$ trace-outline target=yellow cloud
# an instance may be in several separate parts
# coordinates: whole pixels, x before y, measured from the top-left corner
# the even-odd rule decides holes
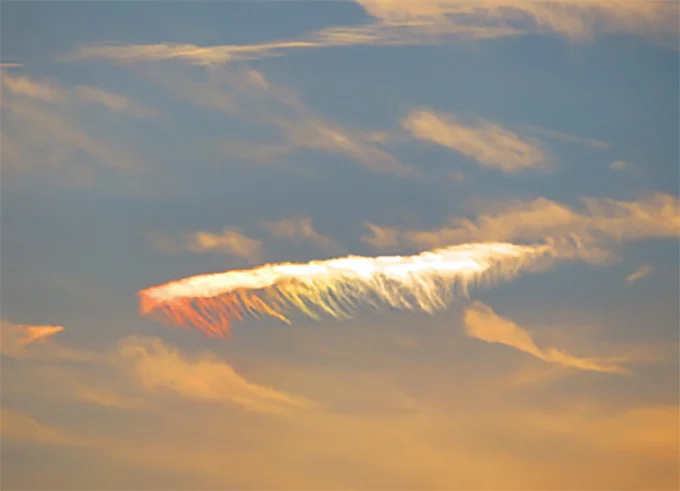
[[[60,102],[64,100],[66,96],[64,92],[61,88],[49,83],[35,81],[23,76],[12,76],[3,70],[0,73],[0,77],[3,87],[14,93],[29,97],[29,98],[46,102]]]
[[[309,217],[302,217],[295,219],[290,219],[264,223],[265,228],[274,236],[296,242],[306,241],[329,250],[337,251],[342,249],[339,244],[332,239],[319,233],[315,230]]]
[[[552,347],[542,349],[536,345],[531,334],[510,320],[500,317],[488,306],[476,300],[464,313],[464,318],[467,334],[471,337],[490,343],[498,343],[506,345],[527,353],[546,362],[552,363],[582,370],[609,373],[627,373],[623,368],[605,360],[579,358]]]
[[[18,411],[3,409],[0,412],[0,419],[2,423],[0,426],[0,433],[4,442],[11,441],[17,441],[21,442],[26,441],[50,445],[82,445],[86,442],[81,438],[63,431],[52,428],[39,423],[28,416]]]
[[[198,232],[192,235],[187,241],[187,249],[195,253],[213,251],[221,252],[245,259],[252,263],[256,263],[260,261],[262,257],[262,241],[250,238],[233,228],[225,228],[221,234],[216,234],[208,232]]]
[[[399,236],[399,240],[422,248],[431,248],[473,241],[533,241],[546,240],[551,241],[566,254],[572,254],[575,246],[580,257],[595,261],[607,258],[609,254],[607,247],[613,242],[624,242],[650,238],[672,238],[680,236],[680,202],[676,196],[661,193],[657,193],[629,201],[620,201],[607,198],[582,198],[584,207],[580,210],[542,197],[528,202],[517,200],[486,206],[486,213],[479,213],[474,220],[454,216],[450,220],[452,225],[433,230],[403,230]]]
[[[515,133],[495,123],[484,121],[475,126],[463,124],[452,115],[440,114],[428,109],[415,109],[402,122],[403,127],[412,133],[416,138],[434,143],[457,151],[477,161],[480,165],[501,170],[506,173],[514,172],[543,164],[548,158],[546,152],[537,144],[521,138]]]
[[[333,26],[309,33],[296,39],[280,40],[248,45],[225,45],[203,46],[175,43],[165,43],[141,45],[98,45],[80,46],[66,60],[109,59],[124,63],[133,63],[162,60],[182,60],[207,66],[279,56],[287,50],[312,49],[343,46],[379,46],[440,44],[451,38],[475,39],[479,40],[535,33],[547,33],[563,36],[573,41],[587,41],[600,34],[625,33],[643,37],[677,50],[678,30],[678,4],[661,0],[630,1],[604,0],[596,2],[588,0],[421,0],[355,0],[374,21],[356,26]]]
[[[365,227],[368,228],[369,234],[361,237],[362,242],[370,245],[376,249],[388,249],[397,247],[399,244],[399,230],[394,227],[383,227],[366,222]]]
[[[178,350],[167,346],[160,339],[145,339],[130,337],[119,342],[118,352],[126,366],[145,390],[154,391],[160,389],[169,390],[183,397],[196,400],[211,401],[238,405],[249,411],[268,413],[278,413],[292,409],[309,409],[314,407],[314,403],[304,398],[290,395],[270,388],[251,383],[239,376],[231,366],[211,355],[206,355],[194,361],[186,359]]]
[[[424,0],[420,2],[412,2],[408,0],[356,0],[367,12],[382,23],[397,26],[411,26],[415,29],[444,32],[462,25],[485,25],[491,27],[515,28],[523,32],[541,32],[562,35],[572,40],[589,40],[597,34],[622,32],[649,38],[668,46],[677,48],[678,27],[674,20],[678,14],[677,3],[656,0],[619,2],[612,0],[593,2],[586,0],[555,0],[551,1],[533,0]]]

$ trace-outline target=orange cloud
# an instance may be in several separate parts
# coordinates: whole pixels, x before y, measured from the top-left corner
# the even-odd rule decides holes
[[[250,238],[233,228],[225,228],[221,234],[216,234],[208,232],[198,232],[194,234],[188,239],[186,248],[191,251],[196,253],[214,251],[221,252],[241,258],[245,259],[252,263],[256,263],[260,261],[262,257],[262,241]]]
[[[289,410],[312,409],[315,405],[312,401],[249,382],[236,373],[230,365],[212,355],[205,355],[193,361],[186,358],[177,350],[166,345],[159,339],[129,337],[118,343],[118,352],[125,367],[130,371],[145,390],[150,391],[167,390],[186,398],[202,401],[210,401],[240,406],[249,411],[268,413],[279,413]]]
[[[2,332],[2,343],[0,347],[0,351],[4,354],[13,357],[19,357],[23,356],[28,345],[35,342],[42,343],[55,334],[64,330],[63,326],[49,325],[18,325],[2,320],[0,324]]]
[[[471,337],[479,339],[488,343],[498,343],[506,345],[527,353],[546,362],[587,371],[610,373],[627,373],[624,369],[606,360],[579,358],[552,347],[548,348],[539,348],[535,343],[531,334],[510,320],[500,317],[488,306],[476,300],[464,313],[464,318],[467,334]]]

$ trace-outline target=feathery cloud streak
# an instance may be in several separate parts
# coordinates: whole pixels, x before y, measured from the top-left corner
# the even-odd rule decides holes
[[[439,44],[450,38],[484,39],[533,33],[553,34],[563,36],[573,41],[588,41],[598,34],[625,33],[643,37],[673,48],[677,49],[678,29],[677,23],[678,7],[676,3],[655,0],[622,2],[609,0],[594,2],[587,0],[426,0],[415,2],[408,0],[355,0],[375,21],[366,25],[329,27],[303,36],[297,39],[276,41],[247,45],[200,46],[189,44],[107,45],[81,46],[67,59],[110,59],[125,63],[158,60],[183,60],[204,65],[214,65],[281,55],[287,50],[347,46],[391,46],[429,44]]]
[[[467,334],[471,337],[479,339],[488,343],[498,343],[506,345],[527,353],[546,362],[587,371],[610,373],[628,373],[625,369],[608,360],[579,358],[552,347],[548,348],[541,348],[537,346],[531,334],[510,320],[501,317],[493,311],[491,307],[476,300],[464,313],[464,318]]]

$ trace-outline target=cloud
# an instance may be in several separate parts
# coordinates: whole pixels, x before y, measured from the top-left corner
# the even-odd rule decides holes
[[[510,320],[500,317],[488,306],[476,300],[464,313],[464,320],[468,336],[479,339],[488,343],[500,343],[514,348],[529,354],[543,361],[581,370],[608,373],[627,373],[623,368],[605,360],[579,358],[552,347],[542,349],[536,345],[531,334]]]
[[[631,284],[649,275],[653,272],[653,267],[650,265],[642,265],[632,273],[626,277],[625,281],[627,284]]]
[[[76,110],[81,101],[72,91],[49,82],[32,80],[21,76],[11,76],[2,70],[2,92],[1,96],[3,117],[1,155],[5,174],[13,178],[22,175],[36,175],[45,176],[77,186],[91,186],[96,178],[106,167],[122,172],[135,174],[136,179],[127,183],[133,186],[138,184],[143,165],[137,156],[123,147],[113,144],[103,137],[92,136],[92,125],[83,120],[84,116]]]
[[[355,0],[374,19],[371,23],[353,26],[334,26],[306,34],[296,39],[282,40],[246,45],[227,45],[199,46],[191,44],[165,43],[138,45],[81,45],[65,60],[111,59],[121,63],[135,63],[165,60],[181,60],[208,66],[280,56],[288,50],[313,49],[344,46],[373,46],[436,45],[455,39],[478,40],[535,33],[559,35],[573,41],[588,41],[601,34],[624,33],[643,37],[677,50],[678,29],[677,24],[678,9],[676,3],[655,0],[619,2],[612,0],[593,2],[586,0],[423,0],[416,2],[409,0]]]
[[[130,370],[140,385],[147,391],[157,391],[161,389],[172,392],[184,398],[238,405],[249,411],[268,413],[277,413],[291,409],[309,409],[314,407],[314,403],[304,398],[290,395],[270,388],[250,383],[235,372],[230,365],[210,354],[205,354],[193,361],[186,358],[176,349],[169,347],[159,339],[129,337],[118,343],[118,352],[126,368]]]
[[[303,242],[308,242],[328,250],[337,251],[342,249],[340,245],[331,238],[318,233],[314,228],[310,217],[303,217],[295,219],[289,219],[263,223],[265,227],[271,235],[298,243]]]
[[[654,238],[674,238],[680,236],[680,202],[677,196],[661,193],[654,193],[629,201],[621,201],[608,198],[582,198],[583,207],[579,210],[545,198],[539,198],[529,201],[515,200],[489,205],[473,219],[461,217],[451,217],[449,226],[433,230],[405,230],[400,232],[399,240],[421,248],[430,248],[475,241],[529,241],[548,240],[566,252],[573,251],[564,244],[574,243],[582,257],[597,261],[605,259],[610,255],[608,247],[615,243]]]
[[[208,232],[198,232],[194,234],[188,239],[186,248],[191,251],[196,253],[213,251],[225,253],[233,256],[245,259],[252,263],[256,263],[260,261],[262,256],[262,241],[250,238],[240,232],[234,228],[225,228],[220,235]]]
[[[460,26],[486,26],[490,28],[506,28],[509,34],[516,32],[537,32],[561,35],[573,41],[587,41],[599,34],[614,33],[625,33],[645,37],[668,46],[677,47],[674,43],[678,36],[677,18],[678,8],[674,2],[656,1],[636,1],[620,2],[612,0],[593,2],[586,0],[427,0],[420,2],[412,2],[408,0],[356,0],[360,5],[383,25],[411,26],[415,29],[442,33]]]
[[[137,101],[133,101],[126,97],[121,95],[95,87],[78,86],[73,89],[75,96],[84,101],[101,105],[114,112],[125,113],[141,119],[149,119],[158,117],[158,113],[141,105]]]
[[[500,170],[505,173],[511,173],[545,164],[549,157],[539,144],[522,138],[515,133],[495,123],[483,120],[474,125],[466,125],[459,121],[454,115],[438,113],[428,109],[414,109],[402,122],[402,126],[412,134],[415,138],[433,143],[459,152],[477,161],[480,165]]]
[[[610,147],[610,144],[607,142],[589,138],[578,137],[564,132],[528,125],[519,125],[518,128],[527,133],[532,133],[541,137],[564,141],[576,144],[593,148],[605,149]]]
[[[105,407],[129,410],[141,410],[146,411],[152,408],[146,399],[140,396],[132,397],[128,397],[122,396],[111,390],[99,387],[95,388],[91,387],[77,387],[74,392],[75,398],[79,401],[89,404],[97,405]]]
[[[629,170],[630,168],[630,164],[625,161],[621,160],[616,160],[610,165],[610,169],[616,171],[622,171]]]
[[[20,94],[30,98],[46,102],[52,102],[54,103],[63,101],[66,97],[65,91],[56,85],[35,81],[23,76],[12,76],[3,70],[0,73],[3,87],[16,94]]]
[[[31,79],[20,75],[14,76],[1,69],[0,74],[3,88],[14,94],[25,96],[34,100],[56,104],[93,104],[102,106],[114,112],[124,113],[139,118],[146,119],[158,117],[156,112],[125,96],[96,87],[84,86],[75,86],[71,88],[64,87],[49,81]]]
[[[43,343],[52,336],[57,333],[63,331],[64,327],[53,325],[18,325],[4,320],[0,320],[0,331],[2,335],[2,343],[0,346],[0,351],[5,355],[15,358],[23,356],[28,345],[35,342],[39,343]]]
[[[383,227],[368,223],[364,223],[365,227],[369,229],[369,235],[364,235],[360,238],[362,242],[370,245],[374,248],[383,250],[386,249],[395,248],[400,244],[399,235],[399,230],[394,227]]]
[[[415,169],[402,163],[375,141],[370,132],[359,131],[347,128],[318,114],[310,108],[293,92],[266,79],[263,73],[248,67],[240,66],[207,68],[205,80],[199,80],[186,74],[155,67],[144,72],[151,80],[178,98],[207,109],[220,112],[240,122],[258,126],[273,137],[263,141],[221,140],[215,144],[215,151],[232,161],[240,158],[264,164],[285,166],[285,158],[303,150],[313,150],[342,155],[374,172],[403,176],[412,176]]]
[[[86,444],[85,440],[77,436],[39,423],[25,414],[18,411],[3,408],[0,413],[0,419],[2,423],[0,426],[0,433],[4,442],[13,441],[23,442],[28,441],[45,445],[55,445],[78,446]]]

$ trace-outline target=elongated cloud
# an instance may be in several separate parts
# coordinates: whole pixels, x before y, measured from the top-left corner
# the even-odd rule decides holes
[[[63,326],[51,325],[28,325],[14,324],[1,320],[2,343],[0,351],[4,354],[13,357],[21,357],[28,345],[35,342],[42,343],[55,334],[64,330]]]
[[[510,173],[536,166],[545,162],[549,156],[538,144],[522,138],[512,131],[492,122],[482,121],[477,124],[465,124],[449,114],[442,114],[426,109],[418,109],[411,112],[402,122],[402,126],[418,139],[431,142],[450,149],[455,150],[477,161],[480,165],[498,169],[505,173]]]
[[[311,409],[315,404],[308,399],[287,394],[274,389],[249,382],[239,375],[232,366],[212,355],[206,355],[194,360],[189,359],[177,349],[168,346],[159,339],[130,337],[119,342],[118,351],[127,368],[131,370],[140,385],[148,391],[163,389],[170,390],[183,397],[196,400],[211,401],[229,404],[236,404],[247,410],[262,413],[277,413],[289,408],[300,409]]]
[[[340,249],[339,244],[332,239],[319,233],[314,227],[310,217],[300,217],[302,218],[281,220],[273,222],[268,222],[264,224],[265,228],[274,236],[296,242],[309,242],[323,248],[331,250],[336,250]]]
[[[467,334],[471,337],[479,339],[488,343],[500,343],[514,348],[529,354],[543,361],[586,371],[592,371],[610,373],[625,373],[625,369],[605,360],[579,358],[553,347],[547,348],[541,348],[535,343],[531,334],[513,322],[498,315],[488,306],[476,300],[465,312],[464,318]]]
[[[289,263],[266,265],[254,269],[196,276],[143,290],[139,293],[141,314],[160,314],[181,325],[197,327],[210,336],[222,337],[229,332],[232,321],[247,316],[270,316],[290,323],[289,313],[297,312],[318,320],[323,313],[337,319],[351,317],[361,304],[376,307],[382,304],[401,310],[432,312],[445,308],[455,293],[467,294],[469,285],[512,278],[523,270],[542,266],[557,255],[556,249],[547,245],[524,246],[505,243],[475,243],[428,251],[414,256],[368,257],[352,256],[303,264]]]
[[[246,236],[237,230],[232,228],[225,228],[221,234],[216,234],[208,232],[199,232],[190,238],[187,248],[193,252],[219,251],[242,258],[246,259],[252,263],[256,263],[260,260],[262,253],[262,242]]]
[[[627,284],[631,284],[649,275],[653,272],[653,267],[649,264],[641,266],[628,276],[626,277],[625,281]]]
[[[654,193],[634,200],[626,201],[603,198],[582,198],[583,209],[575,209],[561,203],[544,198],[539,198],[529,201],[514,200],[489,206],[474,218],[451,217],[451,225],[434,230],[405,230],[399,234],[399,240],[420,247],[435,247],[472,241],[520,241],[561,240],[567,237],[578,241],[584,246],[581,252],[587,251],[591,260],[605,259],[609,254],[608,246],[615,242],[626,242],[655,238],[680,238],[680,202],[677,196],[661,193]],[[394,238],[394,230],[373,225],[370,229],[373,234],[388,233]],[[369,235],[365,240],[372,240]]]
[[[658,0],[599,0],[397,0],[354,0],[374,19],[371,23],[349,26],[334,26],[305,34],[297,38],[269,41],[257,44],[200,46],[191,44],[167,43],[140,45],[95,45],[79,47],[69,59],[111,59],[124,63],[160,60],[183,60],[202,65],[210,65],[280,56],[289,50],[346,46],[436,45],[455,39],[483,39],[539,33],[563,36],[572,41],[588,41],[601,34],[612,33],[625,33],[649,39],[677,50],[678,28],[677,23],[678,11],[677,2]]]

